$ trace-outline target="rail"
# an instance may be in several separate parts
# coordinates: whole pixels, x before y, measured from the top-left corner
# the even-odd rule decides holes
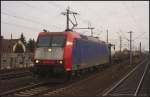
[[[144,61],[139,64],[131,71],[124,77],[120,80],[113,86],[105,92],[102,96],[105,96],[110,95],[108,94],[114,90],[124,82],[135,70],[137,70],[138,67],[142,65],[140,64],[144,64],[142,63],[146,62],[147,59],[144,60]],[[149,62],[148,64],[147,62],[146,68],[145,66],[144,72],[140,81],[137,88],[136,89],[135,93],[132,95],[136,96],[137,96],[137,95],[139,91],[144,78],[145,74],[147,70]]]

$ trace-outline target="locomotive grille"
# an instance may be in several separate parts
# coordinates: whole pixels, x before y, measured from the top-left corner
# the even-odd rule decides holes
[[[51,51],[48,51],[49,48],[36,48],[35,55],[35,59],[48,60],[63,60],[64,49],[61,47],[51,47],[51,49],[50,47]]]

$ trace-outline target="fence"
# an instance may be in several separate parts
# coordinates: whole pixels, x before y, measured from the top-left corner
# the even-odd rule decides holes
[[[33,54],[31,53],[3,53],[1,59],[1,69],[11,69],[18,68],[29,67],[33,66],[32,59]]]

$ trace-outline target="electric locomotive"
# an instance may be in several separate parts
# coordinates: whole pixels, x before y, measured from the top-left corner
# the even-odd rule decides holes
[[[64,32],[40,32],[37,39],[36,47],[34,51],[34,73],[37,75],[49,75],[56,76],[57,74],[71,76],[77,71],[82,70],[89,68],[98,66],[100,65],[109,63],[109,56],[110,52],[109,51],[108,44],[93,37],[89,37],[84,35],[82,35],[76,32],[70,31],[66,31]]]

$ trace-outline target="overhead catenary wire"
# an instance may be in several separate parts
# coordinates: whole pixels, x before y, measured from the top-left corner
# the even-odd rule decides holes
[[[13,15],[7,14],[9,13],[1,12],[3,15],[6,15],[14,18],[23,20],[29,22],[36,24],[38,24],[39,26],[39,24],[43,26],[43,25],[48,26],[56,27],[57,28],[61,29],[62,28],[55,25],[43,24],[40,22],[30,19],[19,16]]]
[[[63,7],[60,8],[60,6],[58,6],[55,2],[54,5],[54,6],[58,8],[58,7],[61,9],[67,10]],[[74,25],[73,21],[70,19],[69,19],[72,24]],[[74,14],[73,15],[74,17],[77,24],[77,21],[74,15]]]
[[[35,28],[22,25],[18,24],[20,25],[14,23],[10,23],[2,21],[0,21],[4,24],[5,24],[13,26],[20,27],[33,30],[33,31],[38,30],[39,30],[39,28]]]
[[[51,14],[48,14],[48,12],[46,10],[33,6],[32,5],[25,2],[23,2],[21,3],[29,7],[37,10],[49,16]]]
[[[66,8],[65,8],[59,4],[59,6],[57,3],[53,2],[47,2],[50,4],[54,6],[58,9],[62,10],[66,10]],[[88,22],[89,21],[85,20],[79,16],[78,19],[79,19],[83,22],[81,23],[87,24]]]
[[[17,19],[20,19],[30,22],[37,24],[42,24],[42,23],[29,19],[23,17],[7,14],[9,13],[4,13],[3,11],[3,14],[9,16],[13,17]],[[33,5],[28,4],[24,2],[21,2],[28,7],[33,8],[37,10],[37,8],[32,6]],[[59,27],[55,25],[50,24],[52,25],[50,26],[57,27],[55,28],[59,29],[57,28],[62,29],[62,27]],[[50,25],[45,25],[48,26]],[[39,11],[39,10],[38,9],[38,11]],[[40,12],[41,12],[41,11],[40,10]],[[43,11],[42,10],[42,12],[43,12]]]
[[[122,37],[128,41],[130,40],[126,37],[126,36],[122,31],[121,29],[119,32],[119,33],[124,35],[121,35]]]
[[[124,33],[121,33],[120,34],[121,30],[118,32],[116,32],[118,35],[122,37],[122,39],[125,39],[128,43],[129,41],[129,40],[125,35]],[[123,34],[123,35],[122,36],[122,34]]]
[[[64,7],[59,4],[59,5],[56,3],[54,2],[50,3],[49,1],[49,4],[51,4],[56,7],[62,10],[62,9],[65,10],[66,10]],[[83,23],[86,25],[88,25],[88,24],[90,20],[86,20],[81,17],[80,18],[80,14],[77,18],[78,19]],[[99,30],[99,28],[95,28],[97,29],[101,32],[103,32]],[[101,25],[100,27],[103,29],[103,27]],[[80,26],[80,23],[79,24]],[[76,30],[77,30],[77,29],[76,28]],[[100,34],[99,33],[99,35],[100,35]]]
[[[47,3],[52,5],[61,10],[66,10],[66,8],[62,7],[59,3],[59,6],[56,2],[55,4],[55,1],[50,1],[52,2],[47,2]]]
[[[133,40],[137,40],[141,38],[146,32],[144,32],[142,33],[133,39]]]
[[[139,27],[136,23],[137,23],[136,20],[136,19],[133,15],[133,13],[132,15],[130,11],[129,13],[129,10],[126,5],[125,7],[128,12],[128,13],[133,21],[135,26],[133,27],[138,28],[136,27],[140,28]],[[127,40],[128,42],[129,40],[123,32],[122,35],[121,35],[123,39]],[[138,39],[137,36],[136,39]],[[88,9],[90,9],[89,7]]]
[[[125,2],[121,2],[124,7],[133,21],[134,23],[134,27],[140,31],[141,28],[143,28],[143,25],[140,25],[139,27],[140,22],[138,25],[136,18],[135,17],[129,8],[129,5],[128,7],[127,4]],[[146,33],[144,32],[142,33],[134,38],[134,39],[131,40],[134,41],[136,40],[136,41],[142,38],[142,36]],[[136,4],[136,7],[147,7],[145,6],[140,6],[142,5],[138,6]],[[135,6],[130,6],[130,7],[134,7]]]
[[[91,10],[91,11],[90,12],[94,14],[96,13],[92,10],[90,9],[94,9],[92,8],[94,7],[90,7],[90,8],[86,5],[84,4],[86,3],[82,4],[87,7],[86,8],[89,12],[89,10]],[[104,28],[103,25],[99,25],[100,28],[102,29],[106,29],[108,28]],[[97,17],[97,20],[96,18],[92,18],[95,19],[97,21],[99,21]],[[85,22],[87,22],[86,20]],[[97,29],[99,29],[98,27]]]
[[[133,22],[133,24],[135,28],[135,29],[139,29],[140,31],[140,28],[143,26],[141,25],[139,26],[135,17],[133,14],[134,13],[130,11],[132,10],[129,9],[129,6],[128,7],[125,2],[121,2],[122,6],[125,8],[128,13],[128,14],[131,18]],[[130,6],[131,7],[132,7],[134,6]]]
[[[89,8],[86,9],[91,10],[91,11],[94,15],[96,13],[92,10],[90,9],[93,9],[93,7]],[[103,30],[105,29],[109,29],[107,28],[109,27],[105,28],[101,25],[98,26]],[[95,19],[97,21],[99,21],[97,17],[97,20],[96,18],[92,18]],[[107,32],[108,31],[104,31],[102,32]],[[87,7],[89,6],[84,5]],[[100,28],[95,28],[98,29]],[[111,40],[113,39],[108,39]],[[101,31],[100,30],[100,32],[101,32]],[[106,34],[107,34],[108,33],[106,33]]]
[[[35,10],[39,11],[40,14],[44,9],[45,11],[48,10],[46,8],[43,8],[42,7],[41,8],[39,6],[34,6],[34,4],[31,3],[31,4],[27,2],[24,2],[27,3],[28,5],[30,5],[30,9],[31,7],[34,8]],[[54,1],[54,3],[49,2],[49,4],[51,4],[57,7],[53,9],[58,9],[60,11],[60,10],[66,9],[64,8],[63,4],[58,3]],[[84,18],[84,17],[81,17],[79,16],[79,17],[77,17],[80,20],[80,18],[82,19],[81,22],[82,23],[82,21],[85,22],[86,25],[88,21],[85,20],[85,21],[82,18]],[[141,37],[139,36],[136,37],[135,40],[141,39]],[[123,36],[123,39],[126,39],[127,40],[127,38],[124,37],[125,35],[122,35]],[[90,7],[85,9],[86,12],[88,9],[90,9]],[[94,18],[96,21],[98,18],[96,17],[96,18]],[[97,10],[95,9],[95,11],[93,11],[93,13]],[[137,21],[135,20],[134,24]],[[30,20],[26,20],[26,21],[30,21]],[[41,23],[37,23],[42,25]],[[47,12],[49,14],[49,12]],[[15,16],[17,15],[18,16],[17,14]],[[131,14],[134,15],[134,14]],[[130,16],[130,17],[132,17]],[[100,29],[100,30],[102,30]],[[42,4],[43,4],[43,3]],[[44,4],[45,4],[45,3]],[[47,5],[47,4],[46,4]],[[79,5],[80,5],[80,4]],[[51,6],[51,5],[50,6]],[[26,6],[25,7],[26,7]],[[29,6],[28,7],[29,7]],[[132,6],[131,7],[132,7]],[[92,7],[91,8],[92,8]],[[46,9],[46,10],[45,9]],[[11,15],[12,15],[12,14]],[[45,15],[45,14],[44,14]],[[21,18],[20,18],[21,19]],[[136,18],[135,18],[136,19]],[[23,20],[23,19],[22,19]],[[36,22],[36,21],[35,21]],[[53,27],[53,26],[52,26]],[[95,32],[95,31],[94,31]],[[104,31],[103,31],[104,32]],[[138,38],[139,37],[139,38]],[[134,40],[134,39],[133,40]]]
[[[59,4],[59,6],[57,3],[53,2],[47,2],[50,4],[56,7],[57,8],[59,8],[60,10],[64,9],[62,10],[66,10],[64,7]],[[79,17],[77,18],[79,19],[84,23],[86,24],[90,21],[88,20],[84,20],[83,18]]]
[[[36,24],[41,22],[34,21],[30,19],[25,18],[20,16],[12,15],[9,14],[4,12],[1,12],[1,14],[13,17],[19,19],[26,21],[33,22],[31,23],[36,23]]]
[[[34,10],[37,10],[37,11],[41,12],[47,15],[50,16],[50,14],[48,14],[48,12],[46,10],[41,10],[41,8],[35,7],[30,4],[29,4],[25,2],[22,2],[24,5],[28,6],[28,7],[33,8]],[[53,26],[57,27],[57,28],[62,28],[62,27],[58,27],[58,26],[54,25]],[[52,25],[52,24],[51,24]]]

